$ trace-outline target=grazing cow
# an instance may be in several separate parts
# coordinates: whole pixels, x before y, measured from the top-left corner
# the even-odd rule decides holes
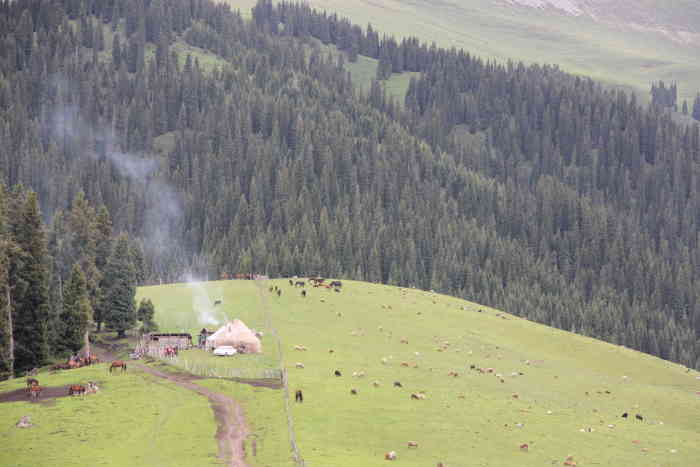
[[[407,443],[407,447],[410,448],[416,448],[418,447],[418,443],[415,441],[410,441]]]
[[[628,418],[628,413],[626,412],[622,414],[621,417],[624,418]]]
[[[448,376],[454,377],[458,377],[459,375],[458,373],[454,371],[450,371],[448,374]]]
[[[644,420],[643,416],[639,414],[636,414],[635,417],[637,420],[642,421]]]
[[[27,378],[26,381],[27,388],[29,388],[32,386],[40,385],[37,379],[33,378]]]
[[[405,367],[409,367],[409,363],[407,362],[402,362],[400,365],[400,366]]]
[[[121,368],[124,373],[127,369],[127,365],[125,361],[120,360],[116,360],[111,363],[109,370],[110,374],[112,373],[113,369],[117,368]]]
[[[38,400],[40,396],[41,392],[43,388],[38,385],[32,385],[29,389],[29,395],[31,400]]]
[[[338,377],[342,376],[341,372],[339,370],[335,370],[334,374],[337,378]]]
[[[354,388],[352,388],[350,392],[352,396],[353,395],[357,395],[358,393],[358,391]]]
[[[402,384],[398,381],[395,381],[393,384],[394,387],[402,388]]]
[[[90,382],[87,383],[87,392],[88,394],[93,393],[97,393],[99,390],[99,388],[96,383],[90,381]]]
[[[70,385],[68,395],[84,395],[87,391],[86,387],[82,385]]]
[[[530,446],[526,443],[520,445],[520,450],[526,452],[528,451],[529,447]]]
[[[303,369],[304,367],[303,363],[297,362],[295,366],[299,369]]]
[[[295,401],[299,403],[303,403],[303,396],[302,389],[301,391],[300,389],[296,391],[295,396]]]
[[[307,290],[302,290],[301,293],[302,297],[304,297],[305,298],[307,294],[306,291]]]
[[[390,461],[396,460],[397,456],[396,452],[395,451],[391,451],[386,453],[385,454],[385,460],[392,460]]]

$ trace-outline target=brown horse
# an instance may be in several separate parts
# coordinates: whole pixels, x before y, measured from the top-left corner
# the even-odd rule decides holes
[[[69,396],[74,395],[83,395],[85,394],[87,390],[85,386],[77,384],[78,385],[70,385],[68,394]]]
[[[126,371],[127,369],[127,365],[125,361],[120,360],[116,360],[111,363],[109,370],[112,374],[112,370],[116,368],[122,368],[122,372]]]
[[[38,385],[33,385],[29,387],[29,393],[30,399],[34,400],[38,400],[40,396],[41,390],[42,392],[42,387],[41,387],[37,384]]]
[[[34,378],[27,378],[26,380],[27,388],[29,388],[32,386],[38,386],[39,384],[38,380]]]

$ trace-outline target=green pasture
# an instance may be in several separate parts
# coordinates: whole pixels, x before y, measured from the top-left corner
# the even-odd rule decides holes
[[[0,465],[5,467],[26,466],[36,467],[101,466],[192,466],[217,465],[216,424],[207,399],[183,388],[143,373],[131,367],[126,373],[109,374],[105,363],[95,366],[56,373],[40,372],[37,377],[42,386],[55,386],[96,381],[101,388],[97,394],[61,398],[34,403],[26,402],[0,403]],[[0,382],[0,393],[24,387],[24,378]],[[21,429],[14,424],[24,415],[29,415],[34,427]]]
[[[356,0],[352,1],[332,0],[309,0],[312,7],[339,14],[364,27],[369,24],[379,31],[397,37],[415,36],[429,43],[435,42],[438,46],[462,48],[479,56],[503,61],[509,59],[531,63],[557,64],[567,71],[601,80],[607,83],[637,90],[642,96],[647,97],[651,82],[661,80],[679,82],[679,99],[692,99],[700,88],[700,56],[697,52],[697,46],[687,45],[672,40],[660,33],[632,28],[609,22],[597,22],[585,17],[568,16],[549,10],[510,7],[505,1],[489,0]],[[681,0],[669,3],[656,0],[645,0],[641,8],[654,8],[655,20],[675,32],[678,24],[696,33],[700,32],[700,4],[689,0]],[[621,17],[641,11],[639,2],[609,2],[608,8],[617,8]],[[256,4],[255,0],[222,0],[250,18],[250,9]]]
[[[293,405],[292,412],[299,448],[309,466],[356,466],[379,465],[385,452],[396,450],[402,466],[435,465],[439,460],[450,466],[481,465],[496,466],[560,464],[571,454],[579,465],[617,465],[622,462],[638,466],[692,466],[700,457],[700,382],[698,373],[641,353],[533,323],[462,300],[417,290],[346,281],[342,293],[307,287],[308,297],[303,299],[298,290],[282,279],[264,283],[253,281],[223,281],[201,284],[211,297],[222,297],[221,319],[237,317],[267,333],[262,344],[268,349],[270,328],[277,330],[282,342],[282,363],[288,372],[290,391],[302,388],[306,402]],[[156,318],[164,332],[197,328],[203,324],[193,316],[193,287],[178,285],[139,289],[140,296],[148,296],[156,303]],[[254,421],[267,408],[275,407],[267,426],[276,426],[274,433],[262,432],[260,443],[285,447],[281,391],[258,394],[253,390],[242,403]],[[266,290],[276,284],[284,291],[280,298]],[[410,394],[423,390],[426,400],[411,400]],[[471,364],[494,372],[482,374],[470,369]],[[408,440],[420,443],[417,449],[407,447]],[[523,442],[529,445],[528,453],[518,449]],[[353,372],[365,372],[364,378],[353,378]],[[305,345],[306,351],[293,350],[295,345]],[[393,381],[401,381],[403,388],[393,388]],[[342,371],[342,377],[332,376],[335,369]],[[635,420],[634,414],[642,414],[644,421]],[[627,420],[619,416],[624,412],[631,414]]]

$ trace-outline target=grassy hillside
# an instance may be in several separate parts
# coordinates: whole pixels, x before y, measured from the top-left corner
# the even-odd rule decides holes
[[[284,279],[265,283],[246,281],[210,282],[200,288],[184,285],[141,288],[138,295],[152,298],[157,308],[156,318],[164,330],[196,329],[206,324],[197,294],[204,290],[212,300],[224,298],[215,319],[238,317],[266,333],[262,340],[267,352],[275,347],[273,328],[280,335],[282,351],[281,365],[288,369],[290,390],[303,389],[305,401],[292,407],[298,443],[308,466],[378,466],[385,451],[396,450],[402,465],[423,466],[443,461],[448,465],[540,465],[564,461],[569,454],[581,465],[615,465],[623,461],[635,465],[692,465],[700,456],[700,380],[697,373],[650,356],[530,322],[461,300],[420,291],[347,281],[342,293],[310,288],[306,299]],[[279,400],[273,410],[277,418],[258,434],[263,444],[269,438],[274,445],[282,446],[287,437]],[[270,400],[262,404],[253,393],[244,406],[251,421],[271,416]],[[273,351],[257,361],[261,368],[279,363]],[[284,291],[281,298],[267,292],[268,285],[278,285]],[[424,390],[426,400],[412,400],[409,394]],[[232,364],[251,365],[251,360],[232,359]],[[481,373],[471,368],[493,368],[493,373]],[[418,441],[418,449],[407,448],[407,441]],[[294,351],[294,345],[305,345],[308,351]],[[351,374],[362,371],[367,376],[355,379]],[[519,450],[522,443],[529,443],[529,452]],[[393,388],[393,381],[401,381],[403,388]],[[332,376],[335,369],[341,370],[343,377]],[[282,397],[280,391],[264,397]],[[634,420],[635,414],[643,415],[644,421]],[[624,412],[631,414],[627,420],[619,416]]]
[[[552,8],[538,9],[513,5],[505,0],[416,0],[409,2],[394,0],[358,0],[351,2],[336,0],[309,0],[311,6],[349,17],[353,22],[365,26],[370,23],[381,31],[398,37],[415,36],[429,42],[435,41],[439,46],[463,48],[480,56],[557,64],[568,71],[593,77],[612,84],[633,88],[646,95],[653,80],[678,81],[681,98],[692,98],[700,88],[700,56],[697,52],[698,42],[683,43],[682,40],[700,40],[695,34],[700,33],[700,4],[687,1],[669,3],[652,0],[641,3],[594,1],[589,14],[573,16]],[[223,0],[248,15],[256,0]]]

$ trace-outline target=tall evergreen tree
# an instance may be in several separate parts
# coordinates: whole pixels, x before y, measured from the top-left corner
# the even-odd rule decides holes
[[[61,318],[63,329],[61,342],[65,349],[72,354],[77,353],[85,344],[90,322],[92,317],[92,310],[85,276],[80,265],[76,263],[73,267],[69,281],[66,285],[64,296],[64,301],[62,309]]]
[[[30,192],[22,204],[20,214],[13,226],[14,239],[21,252],[11,268],[11,281],[14,281],[13,298],[13,329],[15,344],[15,371],[21,371],[42,365],[46,360],[49,354],[47,327],[49,314],[48,279],[48,259],[45,233],[40,214],[37,193]]]
[[[103,309],[106,314],[103,318],[108,328],[117,331],[119,337],[124,337],[126,331],[134,326],[136,321],[135,297],[136,291],[136,275],[131,257],[129,241],[126,234],[122,234],[117,239],[113,252],[108,261],[106,268],[104,280],[105,285]]]

